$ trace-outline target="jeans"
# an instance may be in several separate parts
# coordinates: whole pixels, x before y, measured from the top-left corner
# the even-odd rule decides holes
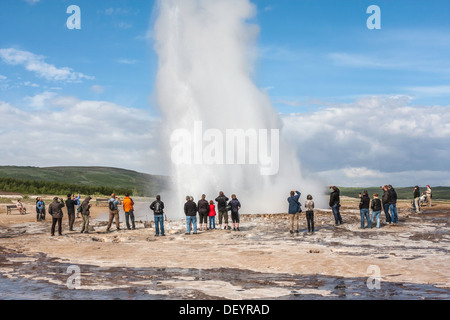
[[[210,216],[209,219],[209,228],[211,229],[213,229],[217,228],[215,226],[215,216]]]
[[[197,232],[197,217],[195,216],[186,216],[187,229],[187,233],[190,234],[191,230],[191,226],[190,225],[192,221],[194,234],[198,233]]]
[[[386,223],[391,223],[392,221],[391,214],[390,216],[389,209],[390,205],[389,203],[385,203],[384,205],[383,203],[383,209],[385,213],[386,219]]]
[[[306,211],[306,215],[308,230],[310,232],[314,232],[314,211]]]
[[[392,222],[394,223],[398,223],[398,218],[396,204],[394,203],[395,204],[390,204],[389,208],[392,216]]]
[[[127,229],[130,229],[130,225],[129,221],[131,218],[131,225],[132,229],[135,229],[135,222],[134,211],[132,210],[128,211],[130,212],[125,212],[126,223]]]
[[[156,214],[158,215],[154,215],[155,227],[155,234],[157,237],[160,233],[161,231],[161,235],[165,236],[164,225],[164,218],[163,214]]]
[[[368,224],[367,227],[371,228],[371,221],[369,215],[370,217],[370,213],[369,209],[360,209],[361,223],[361,228],[364,229],[365,227],[365,221],[366,219]]]
[[[332,206],[332,209],[335,220],[335,224],[338,225],[338,223],[342,224],[342,219],[339,211],[340,205],[341,204],[337,204]]]
[[[379,228],[380,228],[380,215],[381,211],[373,211],[372,213],[371,220],[371,224],[372,224],[375,217],[376,217],[377,221],[377,223],[376,227]]]

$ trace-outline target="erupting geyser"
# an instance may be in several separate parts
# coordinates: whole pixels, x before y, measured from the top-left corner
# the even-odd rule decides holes
[[[157,100],[163,115],[163,127],[168,153],[172,162],[172,176],[173,184],[168,202],[177,200],[166,207],[173,206],[167,214],[182,216],[185,196],[192,195],[197,201],[204,192],[208,200],[215,199],[221,190],[229,197],[234,192],[242,204],[242,213],[286,212],[287,204],[286,199],[291,189],[300,189],[303,199],[307,193],[317,192],[318,197],[323,191],[323,187],[302,178],[295,148],[289,145],[282,137],[281,122],[266,93],[256,87],[252,80],[253,60],[256,55],[256,41],[259,31],[258,27],[247,21],[256,14],[256,7],[247,0],[162,0],[157,3],[158,15],[155,26],[155,48],[159,57],[159,68],[156,87]]]

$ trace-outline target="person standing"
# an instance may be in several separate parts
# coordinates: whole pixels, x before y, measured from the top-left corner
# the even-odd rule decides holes
[[[390,203],[389,209],[391,213],[392,219],[392,223],[396,224],[397,222],[398,224],[398,217],[396,205],[397,199],[397,194],[395,190],[392,186],[393,185],[388,185],[389,201],[389,205]]]
[[[188,196],[186,198],[186,202],[184,208],[184,210],[186,217],[187,230],[186,235],[190,235],[191,229],[191,222],[193,226],[193,233],[197,235],[197,219],[196,215],[197,211],[197,206],[192,197]]]
[[[340,212],[340,189],[335,186],[330,186],[330,189],[334,190],[330,193],[330,196],[329,205],[332,209],[333,215],[334,215],[335,223],[336,226],[343,223],[342,218]]]
[[[420,191],[419,186],[416,185],[414,188],[413,194],[414,202],[414,208],[417,214],[419,214],[421,213],[420,206]]]
[[[386,221],[387,224],[391,224],[392,223],[392,219],[390,214],[389,211],[390,204],[389,201],[389,197],[388,186],[386,185],[382,187],[383,191],[382,199],[382,203],[383,209],[385,213]]]
[[[308,232],[314,233],[314,203],[312,195],[308,194],[310,195],[307,195],[307,199],[305,203],[306,216],[308,229]]]
[[[240,221],[239,212],[241,205],[235,194],[233,194],[232,197],[232,199],[229,204],[231,207],[231,215],[233,227],[234,232],[235,231],[240,231],[239,226]]]
[[[91,206],[89,203],[92,198],[89,196],[87,196],[80,206],[81,206],[81,215],[83,220],[82,223],[81,233],[88,233],[89,224],[90,214],[90,210]]]
[[[293,189],[290,193],[290,197],[287,198],[288,203],[289,205],[288,210],[290,226],[289,230],[292,235],[294,232],[298,233],[299,231],[299,214],[301,211],[301,205],[299,201],[301,194],[299,191],[293,191]]]
[[[68,194],[65,203],[67,210],[68,215],[69,231],[74,231],[73,228],[74,223],[75,219],[75,208],[77,204],[77,203],[76,199],[72,197],[72,194]]]
[[[76,218],[80,218],[80,215],[81,209],[79,209],[81,205],[81,195],[79,194],[75,197],[74,195],[74,201],[76,201],[77,210],[76,211]]]
[[[227,203],[229,199],[228,196],[227,198],[221,190],[218,197],[214,200],[218,203],[217,204],[219,216],[219,229],[221,229],[222,227],[222,220],[224,220],[224,224],[226,224],[227,225],[223,228],[225,229],[231,229],[228,224],[228,216]]]
[[[121,230],[120,227],[119,214],[119,210],[118,205],[122,204],[120,198],[116,197],[114,193],[113,193],[109,201],[109,210],[110,212],[109,219],[107,227],[107,232],[109,232],[112,224],[113,220],[115,220],[116,228],[117,231]]]
[[[155,230],[155,236],[159,236],[161,232],[161,236],[165,236],[164,223],[164,202],[161,201],[160,195],[158,195],[157,194],[155,202],[154,200],[150,206],[150,209],[153,210],[154,214]]]
[[[201,199],[199,200],[197,204],[198,208],[199,217],[200,221],[199,228],[200,232],[202,229],[203,223],[204,225],[204,229],[206,230],[208,229],[207,222],[208,217],[209,213],[209,205],[207,200],[205,200],[207,195],[203,194]]]
[[[214,202],[213,200],[210,200],[209,205],[209,229],[216,229],[215,224],[215,218],[216,214]]]
[[[377,219],[377,223],[376,227],[379,228],[380,228],[380,215],[382,207],[382,205],[381,200],[377,197],[379,197],[379,194],[374,192],[373,197],[371,204],[372,214],[371,219],[371,223],[372,225],[375,217]]]
[[[362,194],[359,206],[361,219],[361,229],[365,229],[365,220],[367,220],[367,228],[371,228],[370,212],[369,209],[370,203],[370,199],[368,195],[368,191],[366,189]]]
[[[427,203],[428,207],[431,207],[432,205],[432,190],[430,186],[430,185],[425,186],[427,187],[426,193]]]
[[[123,206],[125,214],[126,224],[128,230],[135,230],[135,224],[134,207],[134,202],[131,198],[129,194],[130,193],[126,193],[124,198],[123,201]],[[130,219],[131,221],[131,226],[130,223]]]
[[[48,211],[50,216],[52,216],[51,236],[54,236],[56,224],[58,224],[58,234],[62,236],[62,223],[63,213],[62,209],[65,205],[63,199],[58,199],[58,197],[54,197],[53,201],[49,206]]]
[[[45,204],[41,197],[39,197],[37,203],[36,202],[37,212],[37,221],[45,220]]]

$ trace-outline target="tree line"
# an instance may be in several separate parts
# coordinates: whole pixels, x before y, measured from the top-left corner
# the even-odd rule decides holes
[[[68,184],[46,181],[24,180],[13,178],[0,178],[0,190],[25,194],[44,195],[66,195],[70,193],[72,194],[101,195],[109,196],[113,193],[120,194],[128,193],[133,196],[134,191],[126,188],[115,188],[100,186],[92,186]]]

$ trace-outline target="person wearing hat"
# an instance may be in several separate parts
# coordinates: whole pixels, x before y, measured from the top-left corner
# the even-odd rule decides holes
[[[56,224],[58,224],[58,234],[62,236],[62,221],[63,215],[62,208],[66,206],[65,205],[63,199],[59,199],[58,197],[53,197],[53,202],[49,205],[48,212],[52,218],[51,236],[54,236]]]

